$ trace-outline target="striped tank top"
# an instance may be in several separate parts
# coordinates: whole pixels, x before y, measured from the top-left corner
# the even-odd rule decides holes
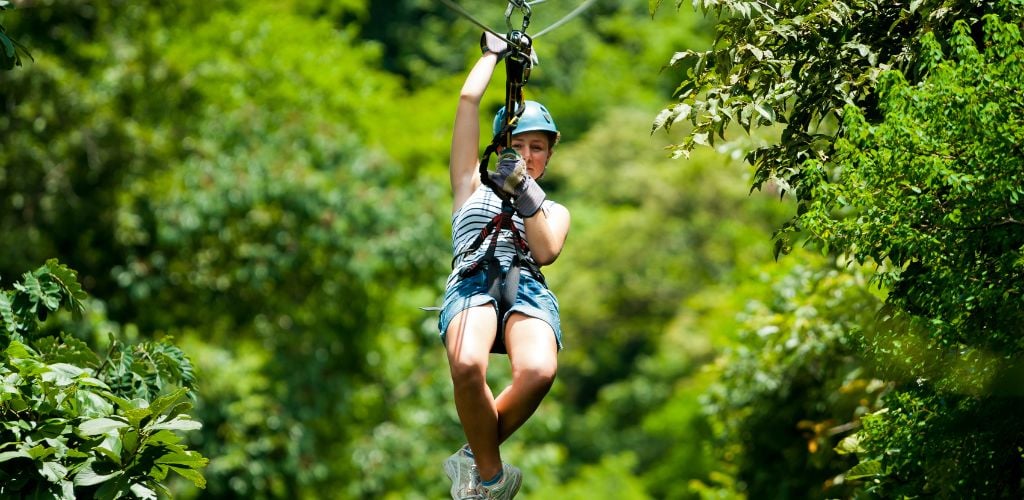
[[[469,252],[469,247],[489,222],[501,212],[502,201],[488,186],[480,185],[461,207],[452,215],[453,272],[448,277],[446,287],[450,287],[459,280],[459,274],[462,269],[483,257],[491,243],[490,235],[475,251]],[[495,254],[503,268],[508,269],[516,253],[512,231],[504,228],[498,238]],[[525,240],[525,223],[519,215],[515,214],[512,222]],[[547,211],[555,203],[545,199],[541,209]],[[527,251],[526,257],[533,261],[532,255]],[[529,272],[525,268],[520,272]]]

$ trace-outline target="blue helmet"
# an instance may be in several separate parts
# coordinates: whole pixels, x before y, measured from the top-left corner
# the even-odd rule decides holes
[[[541,104],[535,101],[527,100],[523,102],[525,108],[518,122],[512,132],[515,134],[533,131],[539,131],[546,132],[552,139],[550,144],[554,145],[560,136],[560,134],[555,123],[547,109]],[[493,123],[493,135],[497,135],[501,130],[504,123],[506,111],[504,105],[496,114]]]

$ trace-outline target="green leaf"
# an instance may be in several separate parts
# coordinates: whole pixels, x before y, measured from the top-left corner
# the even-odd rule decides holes
[[[68,308],[73,312],[75,319],[80,318],[85,309],[83,302],[88,296],[81,287],[80,283],[78,282],[76,272],[65,265],[59,263],[57,259],[51,259],[46,262],[46,267],[51,275],[57,282],[64,293],[67,303]]]
[[[138,498],[146,500],[155,500],[158,498],[155,491],[139,483],[135,483],[130,486],[129,490]]]
[[[74,486],[73,482],[67,479],[60,481],[61,495],[58,500],[74,500],[77,498],[74,490]]]
[[[62,362],[85,368],[97,368],[100,363],[96,354],[86,343],[67,333],[63,333],[58,337],[46,337],[36,340],[33,345],[45,362],[52,363]]]
[[[669,118],[673,114],[673,110],[665,108],[656,117],[652,125],[651,134],[662,128],[667,128],[666,125]]]
[[[154,400],[149,406],[150,411],[155,415],[160,415],[168,408],[188,392],[188,388],[179,388],[179,389],[167,395]]]
[[[77,384],[81,387],[93,387],[101,389],[109,389],[109,387],[106,383],[101,380],[91,377],[82,377],[76,380]]]
[[[847,480],[852,480],[875,477],[883,475],[881,462],[877,460],[867,460],[859,463],[846,472],[845,476]]]
[[[58,436],[62,435],[69,425],[69,420],[65,418],[53,418],[45,420],[38,428],[39,435],[47,436],[45,438],[55,438]]]
[[[192,404],[188,402],[181,402],[176,405],[165,413],[167,417],[172,417],[184,414],[186,414],[192,410]]]
[[[105,457],[118,466],[122,464],[120,452],[121,452],[121,443],[119,437],[115,436],[107,436],[100,445],[99,445],[92,449]]]
[[[58,483],[62,481],[68,472],[67,468],[59,462],[53,461],[46,461],[41,464],[38,470],[43,477],[52,483]]]
[[[90,417],[100,415],[111,415],[114,411],[114,407],[104,395],[108,394],[104,391],[93,391],[83,387],[79,387],[75,392],[75,396],[80,405],[81,416],[86,417]]]
[[[131,409],[135,409],[136,405],[132,401],[117,395],[112,392],[102,391],[103,396],[109,400],[115,403],[122,411],[126,411]]]
[[[202,429],[202,424],[184,415],[180,415],[168,421],[156,423],[146,427],[146,431],[158,430],[162,429],[169,430],[179,430],[184,431]]]
[[[59,297],[60,289],[57,284],[48,280],[41,280],[37,274],[40,270],[34,272],[24,274],[21,284],[16,284],[15,287],[27,294],[29,299],[34,305],[32,309],[33,314],[38,312],[38,305],[42,304],[47,309],[51,311],[57,310],[60,304]]]
[[[79,425],[79,431],[86,436],[98,435],[105,434],[113,430],[124,428],[130,425],[123,421],[105,417],[101,417],[88,420]]]
[[[193,468],[184,468],[171,466],[169,469],[189,480],[198,488],[205,488],[206,484],[206,480],[202,473]]]
[[[134,429],[126,431],[122,437],[123,450],[130,455],[136,453],[139,442],[139,432]]]
[[[19,323],[17,322],[13,311],[11,298],[8,292],[0,290],[0,326],[9,333],[13,333],[17,331]]]
[[[152,416],[153,412],[148,408],[142,407],[144,408],[133,408],[122,411],[123,415],[128,421],[131,426],[136,427],[141,427],[141,422],[148,417]]]
[[[150,435],[146,441],[147,445],[166,444],[175,444],[180,443],[182,439],[181,436],[169,430],[159,430],[159,431]]]
[[[117,471],[116,477],[111,481],[104,480],[102,485],[96,493],[95,498],[101,500],[113,500],[120,497],[128,485],[128,479],[123,475],[122,471]]]
[[[198,453],[193,451],[184,451],[186,452],[171,453],[163,456],[156,459],[155,463],[172,466],[184,466],[194,468],[200,468],[206,466],[209,460]]]
[[[36,460],[47,457],[53,455],[56,451],[54,448],[45,446],[40,444],[33,447],[27,451],[30,457]]]
[[[17,340],[11,342],[5,351],[8,358],[13,359],[26,359],[35,356],[35,352],[30,348]]]
[[[649,13],[652,17],[656,13],[660,6],[663,0],[649,0],[648,3]]]
[[[23,458],[32,459],[31,455],[24,450],[13,450],[15,451],[0,452],[0,463],[8,461],[17,458]]]
[[[87,373],[84,369],[65,363],[55,363],[48,366],[48,371],[42,374],[42,379],[47,382],[53,383],[58,386],[63,387],[75,383],[76,378]]]
[[[0,45],[2,45],[4,51],[2,60],[4,63],[4,69],[9,69],[13,68],[15,53],[15,47],[11,39],[4,34],[0,32]]]

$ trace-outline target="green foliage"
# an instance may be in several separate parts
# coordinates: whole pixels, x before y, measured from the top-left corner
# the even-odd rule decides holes
[[[73,270],[51,258],[45,264],[34,271],[23,273],[21,282],[13,283],[14,290],[0,290],[0,346],[4,346],[13,339],[23,341],[27,338],[31,339],[38,332],[39,322],[45,320],[49,314],[63,307],[80,317],[84,309],[83,301],[86,297]]]
[[[113,392],[134,399],[151,400],[159,396],[171,385],[179,385],[188,389],[195,389],[196,380],[191,361],[181,349],[171,344],[169,340],[158,342],[143,342],[129,346],[123,346],[116,341],[111,342],[107,357],[97,370],[103,380],[107,381]],[[195,401],[195,394],[191,391],[187,393],[191,399]]]
[[[679,102],[664,109],[656,118],[653,129],[669,128],[677,123],[690,122],[694,127],[674,149],[675,156],[686,156],[697,145],[713,145],[717,137],[723,140],[730,124],[736,122],[745,130],[779,124],[783,126],[779,142],[750,151],[747,159],[756,169],[753,185],[758,188],[770,180],[803,200],[804,162],[809,159],[828,160],[838,130],[835,121],[847,104],[862,108],[873,117],[878,97],[874,89],[880,74],[887,69],[899,69],[916,81],[927,73],[930,63],[931,46],[917,42],[932,34],[939,40],[946,40],[957,20],[976,22],[985,12],[1001,12],[1014,17],[1022,13],[1020,4],[1012,1],[984,2],[975,0],[878,2],[866,0],[843,2],[810,2],[791,0],[770,5],[742,0],[701,0],[693,2],[704,14],[713,13],[718,17],[716,41],[712,49],[678,51],[669,62],[687,72],[676,91]],[[651,2],[656,9],[661,2]]]
[[[11,70],[16,66],[22,66],[21,56],[23,55],[32,59],[31,55],[26,48],[8,35],[4,26],[0,23],[0,70]],[[0,12],[10,9],[10,0],[0,0]]]
[[[578,476],[558,488],[545,489],[534,493],[537,498],[559,498],[569,500],[642,500],[653,498],[644,491],[643,484],[629,472],[635,465],[635,459],[632,453],[627,451],[617,455],[609,455],[604,457],[600,463],[583,467]]]
[[[387,317],[389,296],[404,284],[430,282],[445,269],[443,234],[436,232],[447,206],[439,202],[443,187],[418,186],[419,164],[399,165],[385,153],[365,145],[365,136],[378,134],[394,141],[403,135],[377,129],[377,117],[386,114],[403,117],[396,79],[376,69],[378,50],[353,38],[353,32],[304,15],[319,10],[312,2],[229,2],[212,9],[206,1],[162,6],[123,2],[46,10],[25,19],[18,29],[53,56],[11,82],[21,101],[2,96],[12,113],[1,118],[0,195],[12,209],[0,212],[2,238],[26,242],[1,249],[0,273],[42,255],[68,253],[105,300],[109,322],[120,328],[173,335],[184,342],[200,337],[215,347],[196,345],[196,371],[215,374],[207,397],[197,399],[197,414],[207,424],[195,439],[214,460],[209,470],[211,494],[268,492],[282,496],[307,488],[316,491],[355,483],[358,479],[348,446],[380,413],[354,409],[351,398],[368,381],[366,352]],[[111,357],[106,367],[121,388],[143,395],[166,378],[163,368],[179,366],[185,378],[191,371],[164,352],[127,350]],[[411,146],[409,156],[423,161],[423,150]]]
[[[537,414],[503,448],[503,457],[527,472],[522,496],[532,498],[735,498],[767,496],[982,495],[981,487],[949,488],[963,477],[939,453],[944,446],[982,483],[997,463],[1016,466],[1013,446],[998,447],[995,434],[1017,438],[1010,415],[1020,364],[997,349],[1013,343],[1014,288],[1003,303],[981,284],[1010,285],[1020,270],[992,256],[996,246],[1014,247],[1017,223],[923,236],[913,218],[957,206],[962,220],[981,225],[982,211],[1012,217],[1016,162],[980,177],[963,169],[999,148],[968,148],[961,160],[900,180],[952,193],[970,184],[975,197],[1006,177],[1006,187],[976,207],[963,194],[918,201],[889,219],[880,210],[905,208],[881,171],[885,159],[911,160],[915,135],[873,135],[903,87],[885,70],[900,69],[907,89],[950,70],[947,57],[964,58],[989,35],[993,53],[1014,54],[1011,28],[985,29],[982,13],[1017,11],[1011,2],[696,2],[698,10],[719,11],[718,44],[706,39],[712,21],[692,12],[673,16],[656,1],[596,2],[586,14],[537,41],[541,64],[532,75],[526,96],[546,101],[566,135],[544,180],[547,193],[573,211],[573,228],[563,256],[546,272],[562,306],[566,349],[560,353],[559,380]],[[0,240],[0,275],[11,278],[54,254],[78,269],[92,299],[81,323],[46,307],[75,293],[43,275],[0,298],[4,329],[14,316],[13,294],[28,294],[17,308],[49,311],[47,325],[20,335],[44,363],[76,365],[125,401],[152,401],[184,385],[204,428],[188,433],[188,446],[209,458],[206,491],[168,473],[160,482],[177,496],[279,498],[441,498],[447,491],[438,463],[464,442],[435,325],[417,306],[436,303],[446,269],[446,163],[452,112],[467,61],[476,60],[478,29],[436,2],[344,0],[97,2],[51,0],[48,8],[19,10],[6,26],[42,57],[29,70],[5,73],[0,120]],[[869,295],[861,264],[838,267],[798,249],[792,260],[771,265],[770,235],[795,207],[778,201],[779,193],[795,194],[801,205],[793,225],[830,254],[847,253],[868,265],[884,255],[876,283],[891,303],[873,326],[868,317],[879,300]],[[984,123],[1006,135],[1000,157],[1012,160],[1018,138],[1016,101],[1002,96],[995,107],[952,91],[962,76],[948,77],[948,107],[910,115],[920,123],[939,116],[971,122],[948,128],[957,140]],[[121,440],[160,417],[131,424],[128,408],[98,395],[114,412],[84,427]],[[845,175],[857,175],[854,150],[879,140],[896,153],[872,159],[877,178],[848,193]],[[749,128],[754,144],[783,139],[754,155],[755,177],[739,164],[745,144],[719,142],[735,128]],[[933,262],[952,277],[966,261],[970,284],[924,273],[911,294],[898,280]],[[686,76],[677,106],[657,119],[671,133],[650,139],[650,118]],[[542,29],[574,3],[539,2],[532,27]],[[471,0],[460,3],[500,29],[503,5]],[[682,163],[668,160],[663,149],[687,153],[687,141],[716,143]],[[495,358],[491,379],[497,391],[508,379],[508,364]],[[880,217],[843,231],[838,221],[870,212]],[[501,101],[500,82],[485,97],[481,120]],[[973,66],[995,89],[1007,72]],[[943,302],[941,329],[919,311]],[[976,438],[976,446],[956,446],[956,428]],[[846,247],[852,239],[876,245],[857,254]],[[149,470],[156,475],[190,466],[183,462]],[[156,339],[173,336],[190,356]],[[909,257],[900,266],[889,252],[898,247]],[[968,247],[977,257],[939,255]],[[677,46],[676,64],[657,72]],[[827,189],[844,190],[842,200],[829,201]],[[885,176],[911,171],[895,162]],[[1002,402],[983,398],[989,390],[1006,396]],[[872,189],[886,197],[861,202]],[[58,325],[76,335],[53,336]],[[748,194],[752,182],[766,193]]]
[[[1019,28],[989,15],[985,25],[987,49],[983,55],[975,51],[966,23],[960,23],[950,45],[961,47],[954,61],[938,65],[920,86],[910,86],[898,72],[884,74],[880,91],[883,122],[871,126],[856,109],[847,110],[845,138],[839,141],[833,166],[811,161],[806,168],[815,181],[807,196],[812,202],[796,222],[818,242],[849,252],[859,260],[884,264],[885,272],[878,277],[885,286],[892,287],[891,302],[907,313],[930,319],[929,334],[938,347],[963,346],[997,350],[1014,356],[1022,351],[1020,326],[1024,321],[1019,305],[1021,273],[1021,212],[1017,201],[1024,193],[1023,157],[1018,146],[1024,135],[1024,101],[1017,90],[1024,81]],[[847,213],[850,217],[835,217],[835,213]]]
[[[1018,496],[1022,481],[1019,417],[1022,406],[1019,398],[992,397],[980,398],[971,395],[951,394],[938,394],[926,384],[909,385],[885,398],[885,409],[863,418],[864,428],[857,436],[860,464],[845,474],[852,479],[861,476],[868,492],[886,498],[916,495],[926,495],[941,498],[1013,498]]]
[[[181,350],[166,342],[143,343],[128,350],[115,342],[103,363],[87,345],[70,335],[38,337],[39,317],[63,309],[81,315],[85,296],[73,271],[53,259],[14,284],[12,290],[0,289],[5,305],[2,362],[0,366],[0,464],[0,492],[4,497],[95,498],[157,498],[158,492],[169,493],[165,483],[171,471],[200,487],[206,486],[201,470],[208,460],[196,451],[189,450],[176,432],[200,429],[201,424],[188,416],[191,404],[181,401],[194,385],[189,362]]]
[[[478,29],[435,3],[296,0],[257,2],[183,0],[166,6],[119,0],[95,4],[55,0],[52,8],[26,10],[11,27],[42,58],[26,72],[13,72],[0,99],[0,238],[25,243],[0,247],[0,275],[10,275],[47,256],[58,255],[78,269],[87,288],[105,299],[87,317],[93,324],[72,326],[78,336],[104,345],[102,330],[121,332],[124,338],[171,335],[187,349],[201,378],[193,395],[203,429],[189,435],[191,445],[210,458],[206,496],[287,497],[341,491],[350,496],[442,496],[446,490],[436,465],[463,441],[450,400],[448,376],[432,318],[415,308],[436,302],[446,269],[447,196],[445,168],[452,106],[468,60],[476,57]],[[672,87],[671,76],[640,68],[659,65],[668,46],[701,38],[697,23],[680,30],[669,15],[650,20],[643,1],[603,3],[537,42],[543,63],[531,78],[530,96],[551,102],[570,145],[611,106],[638,107],[663,100]],[[550,399],[508,454],[538,479],[523,490],[558,488],[563,475],[600,456],[572,456],[558,439],[565,414],[583,411]],[[163,363],[130,350],[110,356],[104,368],[122,390],[144,394],[170,374],[153,371]],[[666,323],[681,293],[699,288],[662,281],[643,296],[658,300],[656,324]],[[574,7],[550,2],[538,7],[533,26],[540,29]],[[484,1],[465,5],[500,26],[502,9]],[[630,68],[642,81],[607,79],[617,68]],[[666,252],[658,257],[660,268],[682,276]],[[647,147],[643,134],[635,135],[634,151]],[[489,92],[487,107],[497,105],[501,92]],[[616,367],[616,379],[629,375],[626,365]],[[567,199],[553,184],[552,197]],[[644,324],[644,336],[659,330]],[[641,27],[666,29],[641,34]]]
[[[1019,412],[1022,345],[1020,195],[1022,159],[1020,22],[1024,15],[1020,2],[783,2],[772,5],[726,0],[693,2],[718,17],[716,45],[709,51],[681,50],[671,61],[689,73],[677,90],[680,102],[664,110],[655,121],[655,130],[687,121],[694,127],[674,149],[676,156],[686,156],[698,145],[725,138],[733,121],[746,130],[778,125],[782,135],[746,156],[755,167],[754,188],[776,185],[797,199],[797,214],[778,231],[776,253],[791,251],[790,239],[798,235],[825,254],[877,267],[873,280],[883,290],[886,305],[873,320],[823,345],[842,346],[842,351],[822,351],[816,362],[840,372],[797,375],[777,371],[794,365],[761,352],[742,363],[732,354],[722,383],[726,401],[757,385],[757,372],[767,381],[810,380],[822,392],[806,392],[795,401],[738,400],[745,412],[725,419],[737,425],[725,441],[746,455],[760,446],[748,436],[771,418],[755,419],[761,411],[791,424],[795,415],[850,415],[834,396],[844,370],[861,378],[888,380],[893,388],[879,403],[862,404],[859,412],[885,407],[862,419],[863,429],[842,441],[835,451],[861,460],[838,478],[849,495],[968,497],[1015,497],[1021,493],[1021,435],[1010,423]],[[805,460],[793,456],[735,469],[738,480],[747,480],[771,463],[800,464]],[[818,480],[838,471],[844,461],[825,451],[829,459]],[[796,345],[812,347],[818,342],[799,337]],[[739,489],[772,483],[754,480]],[[835,444],[827,439],[817,444],[821,450]],[[742,349],[761,344],[747,338]],[[775,474],[792,479],[796,471]],[[825,324],[843,325],[834,317]],[[778,442],[766,448],[786,449]]]
[[[744,169],[738,161],[711,151],[701,151],[683,165],[670,159],[641,131],[650,114],[635,110],[616,109],[576,142],[559,147],[545,180],[560,188],[552,197],[567,204],[573,211],[573,229],[562,257],[547,273],[561,303],[566,349],[560,354],[559,391],[548,399],[563,402],[564,434],[551,438],[564,441],[569,457],[562,469],[572,478],[588,467],[627,450],[634,452],[634,473],[641,479],[646,494],[658,498],[696,498],[695,481],[711,482],[715,461],[708,422],[701,410],[700,397],[713,380],[701,368],[714,360],[716,349],[734,337],[736,308],[742,308],[749,294],[748,268],[770,257],[770,229],[783,221],[786,208],[770,195],[750,195],[740,182]]]
[[[879,91],[882,120],[872,125],[860,110],[848,108],[844,120],[845,136],[837,142],[835,160],[830,164],[808,162],[808,208],[795,223],[818,243],[880,265],[879,282],[891,289],[881,322],[861,339],[879,373],[900,383],[899,390],[886,400],[886,409],[867,419],[858,439],[863,464],[878,464],[868,488],[887,496],[922,492],[945,497],[1018,495],[1021,487],[1020,432],[1010,424],[1020,412],[1019,365],[1023,356],[1020,253],[1024,243],[1019,221],[1023,158],[1019,145],[1024,133],[1024,103],[1018,90],[1024,81],[1019,18],[1009,22],[991,14],[983,18],[983,50],[978,50],[968,23],[956,22],[952,36],[942,45],[950,47],[950,56],[935,61],[927,78],[914,86],[896,71],[881,75]]]
[[[704,406],[720,444],[719,456],[727,470],[733,471],[738,482],[734,488],[754,498],[849,497],[853,491],[851,483],[834,480],[854,463],[832,450],[846,433],[859,427],[861,416],[878,408],[878,400],[888,386],[865,373],[858,358],[857,332],[870,322],[879,300],[865,290],[867,278],[857,271],[832,268],[810,257],[805,264],[790,264],[787,274],[773,276],[765,300],[752,300],[745,309],[737,344],[715,362],[722,375],[709,392]]]
[[[679,313],[679,303],[709,284],[726,278],[737,264],[765,256],[765,241],[759,237],[782,220],[780,205],[766,195],[751,199],[734,178],[743,175],[739,165],[709,152],[682,168],[651,146],[650,138],[634,133],[646,115],[618,108],[576,144],[556,153],[549,171],[550,183],[566,177],[567,204],[574,209],[574,228],[562,260],[550,270],[554,289],[573,306],[564,308],[563,320],[582,333],[566,343],[580,342],[579,349],[566,349],[562,356],[569,366],[563,371],[575,405],[588,406],[603,385],[616,382],[634,372],[636,360],[653,352],[666,325]],[[737,215],[737,206],[749,201],[751,211]],[[643,315],[630,314],[643,309]]]

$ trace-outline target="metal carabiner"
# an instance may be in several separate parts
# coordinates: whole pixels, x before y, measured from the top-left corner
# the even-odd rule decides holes
[[[510,50],[507,63],[512,62],[523,72],[523,76],[520,80],[524,83],[528,80],[529,71],[533,65],[533,59],[532,38],[521,31],[514,30],[507,34],[507,39]]]
[[[532,12],[530,5],[524,0],[509,0],[509,2],[505,12],[505,20],[509,31],[514,31],[515,29],[512,23],[512,16],[515,10],[520,10],[523,14],[521,31],[525,31],[529,25]]]

